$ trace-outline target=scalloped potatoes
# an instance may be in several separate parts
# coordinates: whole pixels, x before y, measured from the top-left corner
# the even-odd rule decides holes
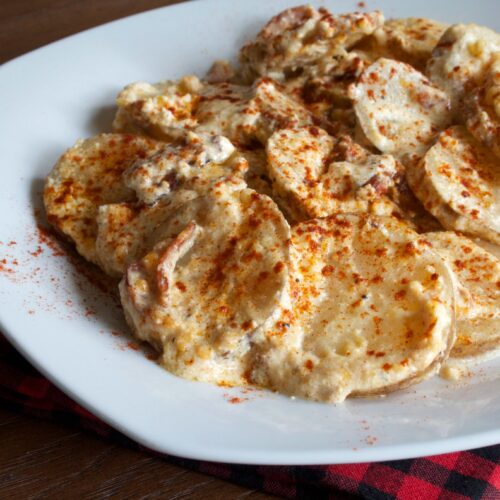
[[[347,397],[383,395],[416,383],[439,372],[446,373],[500,353],[498,306],[499,299],[500,191],[499,88],[500,36],[488,28],[469,24],[448,25],[424,18],[388,19],[379,12],[333,14],[323,7],[297,6],[277,14],[239,52],[239,66],[217,60],[204,78],[192,75],[156,83],[135,82],[119,92],[113,134],[102,134],[78,143],[63,155],[45,180],[44,200],[49,221],[75,244],[77,251],[111,277],[120,278],[119,290],[125,316],[136,338],[150,343],[159,353],[161,365],[184,378],[226,385],[255,385],[290,395],[324,402],[341,402]]]

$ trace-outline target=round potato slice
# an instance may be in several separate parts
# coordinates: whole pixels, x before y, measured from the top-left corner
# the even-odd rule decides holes
[[[162,364],[170,371],[185,378],[220,383],[244,384],[248,367],[248,358],[254,330],[274,320],[284,302],[288,300],[289,239],[290,229],[282,214],[271,199],[248,189],[232,190],[222,185],[214,194],[187,204],[185,209],[179,209],[170,224],[169,231],[175,235],[162,241],[140,260],[131,264],[120,284],[121,300],[130,324],[138,338],[150,342],[162,352]]]
[[[78,143],[64,153],[47,177],[44,189],[44,202],[49,222],[74,242],[79,253],[88,260],[98,264],[95,249],[95,242],[97,230],[96,216],[100,205],[135,200],[135,193],[126,186],[122,179],[123,172],[139,159],[145,158],[156,153],[161,147],[160,143],[146,138],[125,134],[102,134]]]
[[[334,147],[339,145],[326,132],[316,127],[305,127],[297,129],[285,129],[275,132],[268,142],[267,146],[270,177],[273,182],[273,188],[287,212],[292,214],[296,220],[320,217],[340,212],[362,212],[383,210],[385,205],[389,211],[394,207],[384,195],[394,183],[398,169],[394,158],[389,155],[359,155],[359,161],[331,161],[335,157]]]
[[[490,29],[474,24],[456,24],[447,29],[437,44],[427,65],[427,72],[432,82],[447,92],[451,99],[452,108],[455,113],[459,113],[461,103],[468,86],[481,81],[485,71],[491,62],[492,55],[500,50],[500,35]]]
[[[449,99],[445,93],[430,83],[426,77],[407,64],[389,59],[381,58],[365,70],[356,84],[351,86],[349,91],[359,123],[369,141],[382,152],[402,157],[406,155],[423,155],[439,131],[447,127],[451,121],[451,114],[449,108]]]
[[[225,178],[232,176],[243,176],[248,168],[248,163],[244,158],[236,153],[236,149],[228,139],[222,136],[215,136],[188,132],[184,142],[166,145],[157,153],[142,160],[138,160],[124,172],[124,181],[127,186],[134,190],[139,200],[144,203],[149,204],[155,203],[158,199],[170,195],[178,189],[192,190],[202,194],[210,189],[213,184]]]
[[[447,355],[454,341],[454,299],[453,282],[449,269],[439,255],[432,250],[428,242],[395,218],[346,214],[308,221],[295,226],[292,233],[292,301],[274,324],[255,335],[259,351],[254,362],[252,376],[257,383],[283,393],[325,402],[341,402],[348,396],[363,396],[383,394],[411,385],[435,373]]]
[[[458,282],[457,290],[456,327],[457,338],[449,356],[450,366],[455,365],[457,361],[466,361],[500,354],[500,260],[479,246],[469,239],[453,232],[426,233],[425,237],[431,242],[434,249],[442,256],[453,271]]]
[[[449,25],[444,24],[431,19],[410,17],[410,18],[391,19],[386,21],[382,27],[377,29],[373,35],[383,51],[390,55],[393,58],[408,63],[420,71],[424,71],[428,60],[432,52],[442,35]]]
[[[446,228],[455,230],[486,239],[496,244],[500,244],[500,171],[497,158],[476,141],[464,127],[456,126],[443,132],[436,143],[427,153],[420,163],[408,165],[407,176],[411,188],[424,205],[441,223]]]
[[[492,64],[488,70],[485,81],[482,85],[478,86],[464,98],[464,108],[466,119],[466,125],[468,129],[475,138],[488,148],[490,148],[495,155],[500,158],[500,52],[494,55]]]
[[[324,8],[316,9],[311,6],[300,6],[285,10],[271,19],[260,32],[255,40],[245,45],[239,53],[243,76],[251,81],[258,76],[268,76],[277,80],[283,80],[305,69],[314,69],[314,65],[322,59],[333,60],[333,55],[344,54],[347,49],[382,25],[384,18],[380,12],[362,13],[358,12],[335,16]]]
[[[264,148],[259,148],[255,149],[240,149],[239,152],[247,161],[249,166],[248,170],[245,174],[245,181],[250,189],[256,190],[259,194],[263,194],[272,197],[272,187],[268,172],[267,161],[267,155]]]
[[[290,129],[284,129],[273,134],[267,143],[268,167],[275,194],[283,208],[296,220],[302,220],[307,217],[307,209],[304,203],[310,195],[311,189],[310,184],[316,182],[325,169],[325,162],[334,146],[334,139],[321,129],[312,126],[312,128]]]

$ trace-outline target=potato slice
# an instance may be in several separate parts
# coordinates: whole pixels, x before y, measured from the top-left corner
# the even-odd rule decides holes
[[[169,231],[174,235],[163,240],[149,253],[129,266],[120,286],[121,300],[129,322],[138,338],[150,342],[162,351],[162,363],[165,368],[182,377],[218,383],[245,384],[252,336],[254,330],[274,320],[284,302],[288,300],[289,245],[290,229],[282,214],[271,199],[248,189],[232,190],[223,185],[212,195],[187,204],[185,208],[177,211],[175,217],[169,224]],[[199,207],[193,212],[195,203]]]
[[[447,29],[437,44],[427,65],[427,73],[432,82],[447,92],[450,97],[454,113],[459,113],[461,103],[468,86],[482,80],[485,71],[491,62],[492,55],[500,50],[500,35],[491,29],[473,24],[456,24]]]
[[[473,136],[485,146],[491,149],[494,154],[500,158],[500,52],[494,54],[492,63],[487,72],[484,83],[471,91],[464,99],[464,108],[466,119],[466,126]]]
[[[394,179],[399,170],[394,159],[391,155],[372,155],[356,153],[359,161],[334,161],[336,141],[324,131],[316,127],[305,127],[297,129],[285,129],[275,132],[268,142],[267,146],[270,177],[273,182],[273,189],[288,213],[292,214],[295,220],[320,217],[340,212],[361,212],[387,210],[391,211],[393,206],[385,195],[395,183]],[[354,155],[350,150],[347,154]]]
[[[419,18],[412,17],[408,18],[391,19],[386,21],[383,26],[375,31],[373,35],[383,51],[387,53],[389,57],[408,63],[420,71],[424,71],[426,66],[427,61],[442,35],[449,25],[427,18]]]
[[[196,76],[186,76],[177,82],[171,81],[163,81],[153,85],[145,82],[138,82],[127,85],[118,95],[116,101],[118,109],[113,125],[114,129],[119,132],[134,132],[141,131],[153,137],[163,140],[177,138],[183,135],[183,130],[195,128],[196,120],[193,116],[203,85]]]
[[[79,253],[91,262],[98,263],[95,248],[97,229],[96,217],[100,205],[135,200],[135,193],[126,186],[122,179],[122,173],[136,161],[155,154],[161,147],[160,143],[146,138],[124,134],[102,134],[83,141],[79,141],[64,153],[47,177],[44,189],[44,202],[49,222],[74,242]]]
[[[356,84],[349,88],[350,96],[354,101],[356,115],[365,135],[372,144],[382,152],[401,157],[414,154],[421,155],[426,151],[438,132],[450,124],[451,116],[449,109],[449,100],[446,94],[431,84],[426,77],[405,63],[383,58],[366,68]]]
[[[187,190],[176,191],[172,196],[162,199],[150,206],[136,203],[119,203],[103,205],[99,208],[97,219],[97,235],[95,245],[97,260],[101,268],[109,275],[121,277],[127,268],[132,262],[141,258],[157,243],[163,239],[172,236],[168,231],[171,220],[179,209],[184,208],[186,203],[191,202],[193,211],[197,211],[198,205],[195,201],[200,196],[196,192]]]
[[[240,52],[240,58],[243,76],[250,81],[259,76],[266,76],[282,81],[298,72],[310,69],[323,58],[332,61],[335,55],[344,54],[350,47],[382,25],[384,18],[380,12],[362,13],[358,12],[335,16],[324,8],[316,9],[311,6],[300,6],[285,10],[271,19],[258,34],[255,40],[243,46]]]
[[[237,145],[253,145],[257,140],[265,144],[267,138],[276,130],[284,127],[313,124],[313,118],[310,112],[296,99],[289,96],[281,85],[268,78],[259,79],[251,86],[245,86],[228,83],[210,84],[202,82],[194,77],[186,77],[178,82],[161,82],[155,85],[144,83],[137,83],[126,87],[119,95],[117,101],[119,107],[114,124],[116,129],[143,133],[168,141],[185,136],[190,130],[200,134],[220,135],[224,136]]]
[[[432,250],[428,242],[395,218],[345,214],[304,222],[294,227],[292,233],[291,305],[283,309],[280,318],[270,327],[262,329],[254,338],[260,352],[254,362],[252,376],[257,383],[283,393],[325,402],[341,402],[348,396],[363,396],[385,394],[421,381],[436,372],[447,355],[454,341],[454,299],[453,282],[449,269],[439,255]]]
[[[443,132],[436,143],[427,153],[420,163],[408,165],[407,175],[409,184],[416,195],[422,202],[427,210],[433,214],[445,228],[460,231],[472,236],[484,238],[496,244],[500,244],[500,170],[497,165],[499,160],[474,139],[464,127],[456,126]]]
[[[243,177],[248,168],[248,162],[241,156],[236,153],[236,149],[228,139],[222,136],[199,134],[188,132],[184,141],[180,143],[168,144],[155,154],[144,159],[136,161],[124,172],[124,181],[127,186],[135,191],[139,201],[148,204],[154,203],[160,198],[167,196],[180,189],[191,190],[203,194],[209,190],[214,184],[228,177],[237,176]]]
[[[490,358],[500,353],[500,260],[479,246],[469,239],[453,232],[426,233],[425,237],[431,242],[434,249],[444,258],[455,274],[458,284],[456,323],[457,338],[449,356],[449,366],[455,366],[483,358]]]

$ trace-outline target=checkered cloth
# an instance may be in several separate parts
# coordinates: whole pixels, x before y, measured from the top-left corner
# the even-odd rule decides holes
[[[260,489],[269,493],[289,498],[321,499],[325,498],[410,499],[500,499],[500,445],[481,449],[417,459],[347,465],[305,466],[248,466],[202,462],[161,455],[165,460],[187,468],[209,474],[254,489]],[[128,446],[140,447],[104,423],[66,396],[40,374],[15,351],[0,334],[0,405],[5,408],[87,429]]]

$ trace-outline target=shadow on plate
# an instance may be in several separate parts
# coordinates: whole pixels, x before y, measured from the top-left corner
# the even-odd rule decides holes
[[[34,178],[31,183],[30,196],[33,220],[36,231],[36,243],[55,259],[64,259],[66,266],[71,272],[64,272],[64,277],[70,290],[74,293],[69,299],[78,313],[94,321],[98,327],[90,330],[111,336],[120,350],[130,349],[142,352],[145,357],[152,360],[158,358],[158,353],[145,343],[137,341],[133,338],[125,321],[119,298],[118,287],[119,280],[108,276],[97,266],[87,261],[77,253],[73,243],[66,237],[49,224],[43,204],[43,191],[45,179],[39,178]]]
[[[89,137],[100,133],[113,131],[112,126],[113,120],[117,109],[115,105],[107,105],[94,109],[90,114],[90,116],[86,125],[86,130],[88,131]]]

